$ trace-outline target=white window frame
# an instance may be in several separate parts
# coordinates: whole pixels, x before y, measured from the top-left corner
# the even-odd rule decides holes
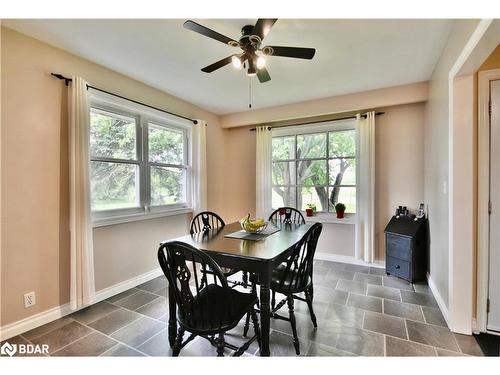
[[[92,211],[93,226],[96,227],[166,216],[188,213],[192,212],[191,181],[192,170],[190,157],[191,153],[192,122],[142,105],[89,88],[90,108],[106,111],[119,115],[136,118],[136,141],[137,161],[100,157],[91,157],[91,161],[118,162],[137,165],[139,169],[138,188],[138,206],[136,207],[96,211]],[[185,202],[167,205],[150,206],[151,193],[150,176],[152,166],[180,168],[184,170],[185,181],[183,185]],[[182,132],[184,145],[184,164],[180,165],[149,161],[148,129],[149,125]]]
[[[346,130],[356,130],[356,151],[355,155],[356,165],[356,184],[352,185],[350,184],[345,186],[351,186],[356,188],[356,196],[358,193],[358,179],[359,181],[358,172],[358,162],[359,158],[358,151],[358,136],[356,126],[356,119],[349,119],[345,120],[334,120],[326,122],[290,126],[275,128],[272,129],[272,137],[295,136],[320,133],[325,133]],[[322,211],[317,214],[324,217],[335,215],[335,212]],[[346,213],[345,217],[353,220],[356,216],[356,213]],[[328,153],[328,146],[326,158],[318,158],[322,160],[324,159],[330,160]],[[327,145],[328,143],[328,135],[327,137]],[[355,210],[359,210],[357,206]],[[298,208],[296,209],[300,210],[302,209]]]

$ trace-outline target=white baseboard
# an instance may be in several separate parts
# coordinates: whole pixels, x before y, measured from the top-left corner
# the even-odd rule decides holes
[[[78,310],[71,310],[69,302],[65,304],[58,306],[12,323],[0,327],[0,341],[2,341],[31,330],[70,314]],[[94,303],[99,302],[136,286],[151,280],[163,274],[160,268],[159,268],[132,278],[96,292]]]
[[[65,305],[58,306],[12,323],[5,325],[0,328],[0,341],[2,341],[10,338],[56,320],[73,312],[70,307],[69,303],[63,304]]]
[[[385,261],[376,261],[371,263],[356,259],[355,257],[351,256],[342,255],[326,253],[322,252],[315,252],[315,259],[323,260],[328,261],[332,261],[345,263],[359,265],[374,267],[379,268],[385,268]]]
[[[449,328],[450,325],[449,322],[449,312],[444,300],[440,294],[438,290],[429,273],[427,273],[427,279],[429,287],[437,303],[446,322]]]
[[[135,277],[116,284],[109,287],[96,292],[94,303],[96,303],[106,299],[123,292],[136,286],[151,280],[164,274],[160,268],[157,269],[153,270]]]

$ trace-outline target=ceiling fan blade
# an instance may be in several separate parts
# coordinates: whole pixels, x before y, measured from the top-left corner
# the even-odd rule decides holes
[[[231,63],[232,62],[232,58],[233,56],[232,55],[227,57],[201,69],[203,72],[210,73],[222,67]]]
[[[266,36],[270,30],[271,28],[277,20],[278,19],[258,19],[256,23],[252,32],[253,35],[257,35],[261,40],[262,41]]]
[[[257,76],[261,84],[262,83],[267,82],[271,80],[271,78],[266,68],[264,67],[260,69],[257,69]]]
[[[210,29],[195,22],[188,19],[183,25],[184,28],[188,29],[203,35],[221,42],[228,45],[233,46],[238,46],[239,44],[238,42],[230,38]]]
[[[266,55],[287,57],[296,58],[307,59],[311,59],[314,57],[316,50],[313,48],[291,47],[281,46],[267,46],[261,49]]]

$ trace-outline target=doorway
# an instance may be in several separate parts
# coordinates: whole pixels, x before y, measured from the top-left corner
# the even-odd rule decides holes
[[[477,308],[475,332],[486,332],[500,335],[500,69],[479,71],[478,76],[478,164],[477,175],[478,179],[477,192],[477,296]]]
[[[489,108],[490,116],[490,159],[489,172],[490,176],[489,191],[489,253],[488,286],[487,313],[487,329],[493,331],[500,332],[500,79],[489,81],[490,103]]]

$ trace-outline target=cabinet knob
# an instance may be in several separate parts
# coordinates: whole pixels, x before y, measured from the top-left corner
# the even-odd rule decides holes
[[[400,265],[396,265],[395,267],[396,269],[400,269]]]

